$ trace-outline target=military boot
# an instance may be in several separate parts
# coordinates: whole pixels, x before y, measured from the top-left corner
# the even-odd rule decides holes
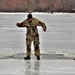
[[[40,58],[41,57],[37,56],[37,60],[40,60]]]
[[[30,60],[31,59],[30,56],[28,56],[23,59],[27,60]]]
[[[73,59],[74,61],[75,59],[75,58]]]

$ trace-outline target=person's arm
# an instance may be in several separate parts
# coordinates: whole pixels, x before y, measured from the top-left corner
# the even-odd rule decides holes
[[[42,27],[44,32],[46,32],[47,28],[45,24],[46,23],[42,23],[44,22],[39,21],[39,26],[41,26]]]
[[[34,18],[35,20],[36,26],[41,26],[42,27],[44,32],[46,32],[47,28],[45,24],[45,23],[42,22],[36,18]]]
[[[18,22],[17,21],[16,26],[21,27],[25,27],[25,21],[24,21],[20,23]]]

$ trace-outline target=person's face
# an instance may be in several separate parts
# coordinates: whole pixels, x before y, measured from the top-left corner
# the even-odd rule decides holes
[[[27,20],[30,22],[32,22],[32,18]]]

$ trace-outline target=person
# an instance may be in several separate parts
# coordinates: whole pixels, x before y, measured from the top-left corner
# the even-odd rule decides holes
[[[39,43],[40,45],[39,39],[39,35],[38,31],[37,26],[41,26],[42,27],[44,32],[46,32],[46,28],[47,30],[45,23],[42,22],[36,18],[33,17],[31,13],[30,12],[27,16],[27,19],[20,23],[18,22],[15,24],[19,27],[26,27],[27,28],[26,39],[26,49],[27,47],[26,57],[23,58],[26,60],[27,60],[31,59],[30,54],[31,56],[31,44],[33,40],[34,49],[35,53],[35,55],[37,58],[37,60],[40,60],[40,50]]]

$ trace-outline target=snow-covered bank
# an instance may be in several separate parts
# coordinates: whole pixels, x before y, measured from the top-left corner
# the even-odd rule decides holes
[[[32,12],[32,14],[75,14],[75,13],[69,13],[57,12],[52,12],[54,13],[48,12]],[[30,12],[0,12],[0,14],[28,14]]]

